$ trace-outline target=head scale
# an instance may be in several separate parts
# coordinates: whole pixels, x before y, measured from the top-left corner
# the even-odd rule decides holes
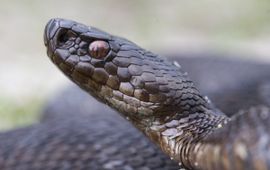
[[[73,81],[92,95],[100,100],[116,109],[126,116],[133,119],[165,117],[177,111],[187,113],[191,106],[196,105],[205,105],[205,100],[201,97],[191,81],[187,77],[178,67],[158,56],[141,48],[135,44],[125,39],[111,35],[93,27],[89,27],[71,20],[59,19],[52,19],[47,24],[44,35],[44,41],[47,48],[48,55],[55,64]]]

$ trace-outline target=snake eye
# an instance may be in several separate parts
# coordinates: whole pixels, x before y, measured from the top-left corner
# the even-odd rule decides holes
[[[110,48],[109,44],[105,41],[99,40],[95,40],[97,41],[93,41],[89,46],[89,50],[88,48],[90,56],[97,59],[101,59],[106,57],[110,49]]]

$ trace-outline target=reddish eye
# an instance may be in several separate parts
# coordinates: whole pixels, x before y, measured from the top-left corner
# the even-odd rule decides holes
[[[110,48],[109,44],[105,41],[99,40],[95,40],[97,41],[93,41],[89,46],[89,52],[91,56],[91,57],[99,59],[106,57],[110,49]]]

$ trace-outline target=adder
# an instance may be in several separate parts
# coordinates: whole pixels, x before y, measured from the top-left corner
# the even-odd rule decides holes
[[[181,168],[192,169],[269,169],[268,139],[267,126],[269,111],[268,107],[262,106],[253,107],[237,114],[225,125],[218,123],[220,119],[224,121],[229,119],[223,112],[229,115],[233,115],[239,110],[260,104],[269,105],[269,65],[230,60],[190,58],[175,58],[189,74],[201,91],[209,96],[213,103],[207,98],[200,94],[186,74],[182,74],[177,63],[173,64],[158,56],[146,51],[127,40],[112,36],[97,29],[80,24],[76,22],[62,19],[53,19],[47,25],[44,36],[49,55],[55,63],[61,67],[70,66],[78,61],[95,68],[104,69],[101,64],[114,63],[120,58],[130,58],[117,64],[140,62],[134,54],[138,54],[142,60],[142,71],[153,74],[157,72],[175,70],[167,76],[177,75],[172,81],[162,73],[164,79],[170,83],[181,79],[189,85],[178,92],[196,92],[200,105],[195,107],[205,107],[210,113],[209,117],[214,116],[216,121],[197,123],[191,122],[204,120],[204,112],[193,113],[192,108],[185,110],[188,106],[183,104],[184,100],[174,106],[170,107],[175,100],[167,100],[174,96],[170,92],[183,86],[185,84],[167,85],[169,92],[161,91],[164,87],[154,93],[152,88],[146,88],[148,81],[143,82],[143,86],[134,89],[144,90],[143,98],[138,99],[143,105],[154,101],[152,96],[162,92],[166,97],[161,99],[169,102],[163,104],[155,102],[157,111],[153,113],[143,112],[128,112],[124,117],[137,126],[164,150],[173,160],[163,153],[125,120],[109,109],[96,102],[78,89],[73,87],[63,91],[47,105],[42,122],[26,127],[0,133],[0,169],[7,170],[35,170],[54,169],[58,170],[79,169],[103,170],[113,169],[122,170],[177,169]],[[74,80],[81,86],[80,79],[86,77],[92,81],[94,72],[88,72],[92,74],[89,78],[83,71],[89,69],[86,67],[78,72]],[[125,67],[117,65],[117,72],[113,76],[117,78],[126,84],[128,79],[122,80]],[[103,101],[111,93],[100,93],[89,86],[91,90],[86,92],[94,93]],[[181,147],[180,154],[171,154],[177,151],[172,147],[171,142],[175,142],[175,146]],[[159,66],[155,71],[143,66],[149,64],[154,67],[156,61]],[[141,125],[142,121],[152,119],[147,125],[148,131]],[[131,102],[137,100],[136,96],[129,95]],[[132,52],[120,57],[120,51]],[[71,53],[65,60],[61,55]],[[113,56],[111,51],[115,48],[119,49],[114,51],[117,55]],[[61,54],[52,48],[61,48]],[[121,93],[121,88],[113,90]],[[145,76],[137,75],[138,80]],[[155,124],[157,120],[161,121],[159,125]],[[198,150],[193,152],[194,145]],[[185,111],[191,112],[190,117]],[[108,86],[103,84],[96,87]],[[204,132],[200,134],[200,127]],[[124,92],[123,99],[127,96]],[[219,152],[220,156],[214,157]],[[168,116],[172,116],[174,121]],[[187,137],[190,141],[185,140]]]
[[[180,64],[173,64],[165,59],[136,45],[126,39],[111,35],[96,28],[87,26],[73,21],[62,19],[52,19],[46,26],[44,37],[48,55],[53,62],[69,78],[79,86],[97,99],[113,108],[129,121],[160,147],[162,151],[168,155],[180,165],[188,169],[269,169],[269,136],[268,131],[269,111],[268,107],[257,107],[241,112],[230,118],[214,107],[210,101],[204,98],[185,72],[181,68]]]

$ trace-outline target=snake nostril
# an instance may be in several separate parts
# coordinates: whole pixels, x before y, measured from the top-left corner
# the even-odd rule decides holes
[[[56,41],[58,46],[64,46],[69,47],[74,44],[74,42],[77,36],[76,33],[73,32],[69,30],[65,29],[60,29],[57,35],[57,37]]]
[[[60,35],[59,33],[58,42],[60,45],[62,44],[65,44],[69,39],[69,37],[66,32],[62,32]]]

